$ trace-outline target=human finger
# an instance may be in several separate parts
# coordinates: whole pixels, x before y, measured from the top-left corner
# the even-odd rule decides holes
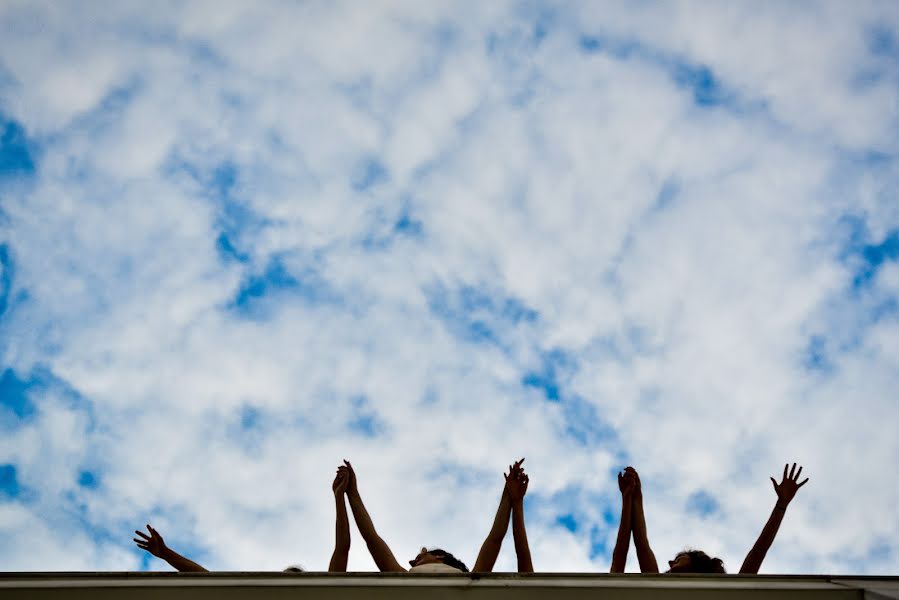
[[[789,463],[785,464],[783,474],[783,480],[787,479],[787,472],[789,464],[787,464]]]
[[[769,478],[771,481],[775,491],[777,491],[777,485],[776,481],[773,477],[769,477]]]
[[[805,480],[798,484],[797,488],[801,487],[806,484],[809,480],[809,478],[806,478]]]
[[[151,538],[145,534],[141,531],[137,530],[135,530],[135,533],[145,539],[148,540]]]
[[[798,480],[801,474],[802,470],[802,466],[800,466],[798,470],[795,474],[794,480]]]

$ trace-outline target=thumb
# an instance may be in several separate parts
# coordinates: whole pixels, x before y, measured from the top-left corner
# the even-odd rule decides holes
[[[770,479],[774,488],[775,492],[777,492],[778,488],[776,481],[773,477],[770,477]]]

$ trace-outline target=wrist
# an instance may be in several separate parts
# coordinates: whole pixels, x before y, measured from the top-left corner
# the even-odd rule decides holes
[[[775,506],[775,509],[786,511],[787,506],[789,505],[789,501],[786,501],[778,500]]]

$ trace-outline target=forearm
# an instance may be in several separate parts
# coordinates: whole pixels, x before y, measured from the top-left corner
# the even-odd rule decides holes
[[[328,570],[331,572],[345,572],[347,568],[348,554],[350,547],[350,536],[348,518],[343,493],[338,496],[335,496],[336,510],[335,548],[330,561]]]
[[[511,504],[509,500],[508,495],[504,492],[498,507],[492,527],[481,547],[473,571],[476,572],[491,572],[497,559],[504,538],[508,530],[511,513]]]
[[[352,511],[358,528],[379,570],[383,572],[389,572],[406,571],[398,563],[387,545],[378,534],[358,492],[347,494]]]
[[[632,500],[630,496],[626,496],[622,498],[622,507],[618,533],[615,547],[613,552],[612,561],[610,572],[615,573],[623,573],[625,568],[630,541],[632,525],[631,526],[632,514]]]
[[[160,557],[168,563],[174,568],[180,572],[207,572],[207,569],[206,569],[197,563],[187,558],[168,548],[166,548],[162,553]]]
[[[518,573],[530,573],[534,572],[526,533],[524,516],[523,501],[519,500],[512,505],[513,536],[518,564]]]
[[[637,495],[633,498],[632,505],[632,521],[634,542],[640,568],[642,573],[658,573],[659,571],[657,562],[654,554],[649,544],[643,508],[642,495]]]
[[[740,570],[740,574],[754,574],[758,572],[765,557],[776,536],[786,511],[787,504],[783,504],[779,501],[775,506],[759,537],[753,547],[747,555]]]

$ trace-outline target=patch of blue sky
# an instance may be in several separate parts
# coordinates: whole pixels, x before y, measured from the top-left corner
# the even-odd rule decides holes
[[[680,187],[674,179],[669,178],[664,181],[657,194],[654,205],[656,210],[663,210],[674,203],[680,190]]]
[[[4,369],[0,378],[0,429],[16,427],[30,420],[39,408],[35,398],[39,398],[41,394],[52,392],[57,401],[61,401],[69,408],[81,411],[88,419],[88,429],[85,433],[92,432],[96,422],[92,404],[66,381],[58,377],[49,368],[39,366],[24,376],[9,368]]]
[[[376,411],[372,408],[371,404],[365,396],[357,396],[351,400],[351,416],[347,423],[348,429],[353,433],[366,438],[374,438],[383,435],[387,430],[387,425],[380,417]]]
[[[806,370],[811,371],[825,373],[829,373],[833,372],[834,368],[830,355],[827,338],[821,335],[812,335],[810,338],[803,354],[803,365]]]
[[[690,514],[698,515],[703,518],[710,516],[716,513],[720,510],[720,506],[717,500],[708,492],[704,490],[697,490],[688,497],[686,501],[686,511]]]
[[[868,50],[875,56],[884,57],[899,63],[899,36],[894,29],[884,24],[876,24],[868,29],[866,37]]]
[[[35,383],[27,379],[20,378],[13,369],[6,368],[0,376],[0,420],[0,425],[27,420],[35,413],[35,406],[29,396],[29,390],[34,387]]]
[[[167,160],[164,169],[167,175],[174,177],[179,176],[186,177],[201,189],[203,193],[215,206],[215,227],[216,231],[215,248],[222,262],[249,263],[251,256],[251,249],[246,239],[250,233],[254,232],[269,224],[269,220],[258,214],[237,196],[237,192],[240,174],[238,167],[230,160],[219,161],[213,168],[194,164],[174,155]]]
[[[666,53],[635,40],[605,35],[581,34],[577,43],[582,52],[589,54],[607,54],[618,60],[639,60],[657,66],[665,71],[676,85],[691,92],[695,105],[705,108],[724,106],[734,110],[747,110],[751,105],[739,99],[734,92],[726,87],[710,66],[690,62],[682,57]]]
[[[393,230],[396,234],[408,237],[418,238],[424,236],[424,225],[422,221],[414,218],[408,210],[404,210],[394,224]]]
[[[234,414],[230,415],[223,424],[225,438],[249,456],[256,456],[261,455],[262,446],[270,430],[273,421],[270,417],[257,407],[250,404],[245,404],[236,410]]]
[[[537,368],[525,372],[521,379],[521,384],[525,387],[533,388],[541,391],[546,400],[552,402],[558,402],[562,399],[560,377],[562,376],[569,377],[575,368],[575,362],[570,356],[560,350],[553,350],[546,352],[542,352],[540,356],[540,364]]]
[[[12,289],[13,281],[14,267],[9,246],[6,244],[0,244],[0,320],[6,312],[9,305],[9,300]]]
[[[464,285],[451,289],[439,283],[423,288],[431,314],[440,320],[455,337],[472,343],[489,344],[503,347],[502,338],[507,329],[536,322],[539,317],[538,313],[516,298],[497,293],[491,293],[484,289],[468,285]]]
[[[234,192],[238,177],[238,170],[233,163],[226,161],[216,166],[206,178],[208,187],[214,200],[218,206],[216,222],[219,233],[216,240],[216,248],[223,261],[248,262],[250,257],[249,249],[241,248],[242,237],[245,232],[262,226],[266,221],[254,213],[247,205],[236,198]]]
[[[375,158],[366,158],[357,168],[351,177],[351,186],[357,192],[364,192],[390,180],[389,172],[383,164]]]
[[[89,470],[83,470],[79,472],[77,480],[78,485],[83,488],[94,490],[98,488],[100,484],[100,477],[97,472]]]
[[[556,517],[556,524],[561,526],[569,531],[573,533],[578,530],[579,523],[574,514],[570,513],[566,513]]]
[[[863,244],[858,251],[858,257],[860,261],[852,282],[853,288],[857,289],[868,285],[885,262],[899,260],[899,229],[894,229],[889,232],[882,241],[872,244]]]
[[[30,176],[35,173],[37,166],[36,156],[37,144],[27,136],[25,129],[17,122],[8,118],[0,112],[0,179],[12,177]]]
[[[608,449],[612,449],[618,446],[617,442],[618,436],[613,427],[602,419],[596,406],[587,400],[577,395],[566,395],[561,403],[565,418],[567,436],[585,446],[594,447],[601,445]]]
[[[557,528],[565,530],[576,536],[588,536],[591,549],[590,558],[594,559],[598,556],[608,556],[609,551],[605,544],[610,529],[617,527],[617,511],[621,507],[613,505],[609,497],[586,491],[578,485],[571,485],[551,495],[545,496],[535,493],[530,493],[525,497],[526,511],[530,514],[539,514],[547,516]]]
[[[21,489],[16,466],[12,464],[2,464],[0,467],[0,498],[11,499],[15,499],[20,495]]]
[[[304,301],[310,304],[339,303],[340,297],[314,268],[309,267],[301,273],[294,274],[287,267],[282,256],[273,256],[263,271],[247,275],[231,301],[227,304],[226,308],[246,318],[262,318],[266,317],[274,299],[287,296]]]

